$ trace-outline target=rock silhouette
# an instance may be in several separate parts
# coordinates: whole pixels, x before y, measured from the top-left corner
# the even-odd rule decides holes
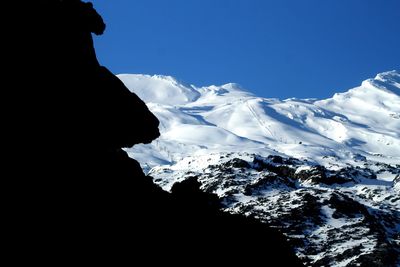
[[[105,29],[103,20],[90,3],[67,0],[41,0],[28,2],[24,22],[33,30],[26,34],[26,42],[18,59],[28,73],[24,78],[14,83],[14,89],[20,93],[19,105],[24,106],[28,112],[18,119],[16,130],[24,135],[16,146],[18,167],[13,171],[10,203],[14,204],[12,220],[15,245],[23,245],[24,254],[31,262],[52,263],[130,264],[143,262],[147,265],[163,261],[175,264],[211,263],[230,264],[239,262],[269,266],[302,266],[282,235],[255,219],[224,213],[219,210],[219,202],[216,196],[202,192],[195,177],[174,186],[170,194],[153,183],[151,177],[145,176],[137,161],[128,157],[122,149],[140,143],[148,143],[159,137],[158,120],[135,94],[131,93],[117,77],[98,63],[91,34],[102,34]]]

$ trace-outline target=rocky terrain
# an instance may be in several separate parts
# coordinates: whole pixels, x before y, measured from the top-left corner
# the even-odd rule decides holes
[[[188,157],[174,165],[154,168],[151,173],[157,183],[167,189],[175,182],[195,177],[201,182],[203,191],[217,193],[224,205],[224,209],[233,213],[255,216],[285,234],[295,246],[297,254],[307,266],[395,266],[399,265],[400,245],[400,195],[398,189],[399,177],[393,182],[378,180],[375,174],[385,172],[400,176],[400,165],[388,165],[363,161],[362,167],[329,168],[303,160],[272,155],[267,157],[244,153],[216,153],[199,157]]]

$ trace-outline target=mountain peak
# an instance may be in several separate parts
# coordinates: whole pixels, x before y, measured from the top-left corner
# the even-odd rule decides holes
[[[392,70],[392,71],[383,72],[376,75],[375,79],[378,80],[385,82],[393,83],[400,83],[400,71],[396,70]]]
[[[228,90],[248,91],[247,90],[243,88],[240,84],[236,83],[228,83],[223,85],[220,87]]]
[[[135,93],[147,103],[155,103],[167,105],[180,105],[194,101],[201,95],[193,86],[184,84],[171,76],[157,75],[129,74],[121,74],[116,76],[122,80],[129,90]]]
[[[391,70],[393,71],[384,72],[376,75],[376,77],[363,81],[361,87],[364,87],[370,90],[378,90],[382,91],[386,93],[393,94],[400,96],[400,72],[396,70]]]
[[[274,151],[283,155],[304,158],[323,164],[330,158],[335,158],[340,162],[353,162],[360,155],[368,159],[389,163],[399,162],[400,136],[400,124],[399,71],[395,70],[378,74],[375,78],[366,81],[360,86],[338,94],[329,99],[317,101],[294,99],[283,100],[258,97],[244,89],[236,83],[229,83],[219,86],[214,85],[202,87],[187,85],[170,76],[127,74],[119,75],[120,79],[146,102],[161,122],[161,136],[151,149],[157,157],[145,158],[136,149],[130,150],[131,154],[149,167],[156,166],[158,162],[176,162],[189,155],[214,151],[242,151],[244,143],[246,149],[263,155]]]

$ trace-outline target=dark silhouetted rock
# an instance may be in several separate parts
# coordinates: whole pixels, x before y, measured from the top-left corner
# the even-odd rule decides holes
[[[26,111],[15,118],[13,145],[16,165],[7,180],[11,182],[6,203],[11,212],[10,234],[14,237],[8,247],[18,247],[22,255],[31,262],[59,264],[65,263],[102,264],[114,265],[142,263],[148,266],[161,260],[175,264],[213,263],[232,264],[239,261],[251,264],[297,266],[301,265],[282,235],[255,219],[220,212],[218,199],[215,195],[202,192],[195,178],[175,185],[170,194],[153,183],[152,178],[145,175],[138,162],[131,158],[121,149],[140,143],[149,143],[159,136],[158,120],[138,97],[127,89],[121,81],[97,61],[91,34],[102,34],[106,27],[101,17],[93,8],[92,4],[76,0],[40,0],[27,2],[16,19],[22,24],[17,33],[20,50],[16,59],[24,73],[10,85],[14,93],[13,104],[15,109]],[[241,166],[242,162],[236,162],[235,166]]]

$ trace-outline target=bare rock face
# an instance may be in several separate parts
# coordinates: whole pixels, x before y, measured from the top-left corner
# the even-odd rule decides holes
[[[394,180],[394,185],[393,185],[396,190],[399,191],[400,191],[400,173],[399,176],[398,174]]]

